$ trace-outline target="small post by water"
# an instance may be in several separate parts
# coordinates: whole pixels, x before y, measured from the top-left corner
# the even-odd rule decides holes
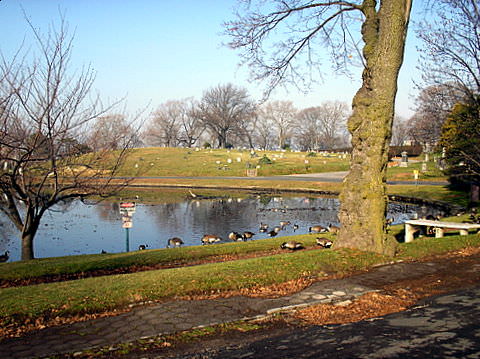
[[[132,217],[133,213],[135,213],[136,206],[135,202],[122,202],[124,203],[120,203],[120,213],[122,216],[122,227],[125,228],[126,232],[126,252],[129,252],[129,231],[133,226],[133,221]]]
[[[129,228],[125,228],[126,232],[126,252],[129,252]]]

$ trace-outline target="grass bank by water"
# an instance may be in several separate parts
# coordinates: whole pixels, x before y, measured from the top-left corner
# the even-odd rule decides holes
[[[251,288],[259,288],[302,278],[322,278],[328,274],[344,274],[369,268],[374,265],[390,261],[393,259],[375,254],[350,250],[335,250],[315,249],[269,255],[253,258],[166,269],[138,272],[129,274],[105,276],[60,282],[0,289],[0,323],[5,326],[19,325],[27,320],[33,321],[39,318],[51,318],[76,316],[88,313],[98,313],[124,308],[133,303],[149,301],[160,301],[182,296],[218,293]],[[102,266],[109,261],[112,266],[117,261],[125,263],[151,263],[163,260],[167,261],[212,255],[261,251],[270,248],[276,248],[287,238],[277,238],[270,240],[259,240],[250,242],[145,251],[120,255],[109,255],[102,259],[102,255],[82,256],[73,259],[71,268],[90,268]],[[459,249],[480,245],[480,236],[476,234],[465,236],[449,236],[441,239],[429,238],[400,244],[398,254],[395,260],[414,260]],[[69,266],[66,259],[56,258],[25,263],[8,263],[0,265],[0,273],[15,272],[17,268],[27,275],[26,268],[30,268],[32,272],[41,273],[48,264],[57,271],[66,271]],[[316,235],[301,235],[294,238],[302,241],[307,247],[314,245]],[[396,234],[401,230],[397,227]]]

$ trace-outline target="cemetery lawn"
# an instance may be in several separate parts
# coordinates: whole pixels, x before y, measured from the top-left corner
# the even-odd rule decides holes
[[[348,171],[349,165],[349,154],[278,151],[257,151],[252,154],[250,150],[167,148],[151,147],[149,148],[139,148],[131,150],[124,165],[119,173],[120,176],[149,177],[167,176],[188,177],[223,177],[227,176],[242,177],[247,176],[247,169],[256,169],[258,176],[270,176]],[[433,161],[427,162],[427,172],[421,172],[421,158],[412,158],[409,167],[389,167],[388,172],[388,180],[407,181],[414,181],[413,170],[419,170],[419,181],[445,181],[446,177],[435,166]]]

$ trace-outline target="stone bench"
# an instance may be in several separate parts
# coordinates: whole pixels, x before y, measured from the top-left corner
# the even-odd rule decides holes
[[[440,238],[444,236],[444,230],[447,229],[459,230],[460,235],[467,235],[469,230],[480,229],[480,224],[459,223],[453,222],[447,222],[431,220],[409,220],[405,222],[405,242],[409,242],[413,241],[414,233],[418,231],[419,227],[425,226],[426,227],[435,227],[435,238]]]

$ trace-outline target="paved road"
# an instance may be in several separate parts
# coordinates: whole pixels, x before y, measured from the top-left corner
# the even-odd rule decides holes
[[[434,297],[419,303],[416,307],[404,312],[394,314],[379,318],[346,325],[336,325],[309,327],[308,329],[296,329],[287,334],[249,343],[241,347],[232,346],[215,350],[210,350],[174,358],[195,359],[272,358],[278,359],[287,358],[366,358],[370,359],[387,358],[480,358],[480,286],[473,289]]]
[[[220,177],[206,176],[193,177],[185,176],[180,177],[168,176],[142,177],[134,177],[137,179],[174,179],[178,178],[185,179],[192,179],[213,180],[217,179],[234,180],[241,180],[272,181],[303,181],[326,182],[341,182],[348,172],[344,171],[339,172],[316,173],[306,174],[291,175],[275,176],[244,177],[224,176]],[[434,185],[443,186],[449,183],[442,181],[437,182],[435,181],[418,181],[416,185]],[[387,184],[396,185],[415,184],[415,181],[387,181]],[[116,177],[123,180],[126,177]]]

